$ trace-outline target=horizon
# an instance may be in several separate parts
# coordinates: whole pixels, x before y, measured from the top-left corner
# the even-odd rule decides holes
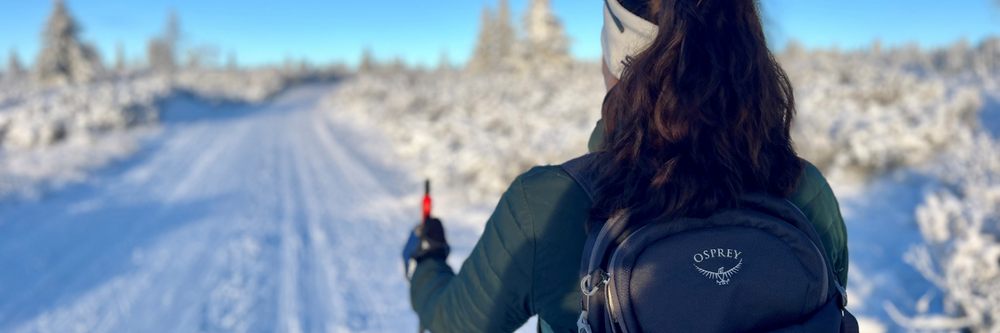
[[[400,59],[409,66],[435,67],[443,52],[453,65],[462,65],[470,58],[479,28],[480,14],[484,6],[496,9],[498,1],[477,1],[453,3],[437,0],[427,5],[395,0],[374,0],[363,4],[346,2],[324,3],[313,0],[291,0],[292,5],[257,2],[235,5],[216,2],[194,2],[190,0],[154,0],[141,3],[120,4],[110,0],[67,0],[69,11],[82,27],[81,40],[95,44],[104,64],[113,64],[117,45],[123,44],[128,62],[140,61],[145,58],[146,43],[161,32],[171,9],[177,12],[184,37],[184,50],[205,47],[217,47],[217,63],[222,64],[233,53],[241,66],[264,66],[306,60],[313,64],[344,64],[355,68],[364,49],[369,49],[380,63]],[[917,44],[924,50],[947,46],[962,40],[975,45],[991,36],[1000,36],[1000,11],[988,0],[958,0],[943,4],[936,2],[911,3],[900,0],[889,0],[876,3],[848,0],[834,4],[815,1],[765,0],[763,4],[774,51],[782,50],[789,40],[795,40],[810,49],[838,49],[846,51],[867,49],[878,39],[886,49]],[[52,9],[51,1],[25,2],[9,1],[0,4],[0,29],[7,32],[0,37],[0,62],[7,63],[9,50],[16,50],[22,65],[32,66],[40,45],[42,28]],[[603,23],[597,9],[560,0],[554,0],[552,5],[572,43],[569,51],[576,60],[597,61],[600,57],[599,31]],[[519,29],[522,14],[529,0],[512,0],[512,24]]]

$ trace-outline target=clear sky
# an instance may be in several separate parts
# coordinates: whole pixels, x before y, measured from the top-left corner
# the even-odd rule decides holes
[[[83,39],[96,43],[107,62],[112,61],[116,44],[121,43],[130,57],[142,57],[147,39],[161,31],[169,10],[174,9],[179,15],[187,46],[215,45],[223,54],[236,53],[241,64],[279,63],[287,58],[306,58],[315,62],[344,61],[353,65],[364,48],[370,47],[379,59],[404,58],[408,63],[436,64],[442,52],[447,52],[454,63],[462,63],[469,57],[476,35],[483,5],[495,5],[498,0],[359,0],[288,0],[274,1],[252,0],[66,0],[70,10],[84,27]],[[786,38],[796,38],[811,47],[838,46],[843,49],[865,47],[878,37],[886,46],[914,42],[926,47],[947,44],[964,37],[974,43],[991,34],[1000,35],[1000,11],[991,0],[762,0],[774,24],[779,47]],[[53,3],[49,0],[0,0],[0,59],[5,65],[8,49],[16,49],[24,62],[31,62],[40,47],[40,32]],[[594,59],[600,57],[601,0],[551,0],[574,43],[571,51],[576,57]],[[517,22],[529,0],[510,0]]]

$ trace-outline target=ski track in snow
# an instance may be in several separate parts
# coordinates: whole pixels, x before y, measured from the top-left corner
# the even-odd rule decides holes
[[[327,83],[295,88],[260,106],[210,106],[186,97],[173,98],[165,107],[163,133],[149,140],[140,154],[97,173],[89,182],[53,193],[37,203],[0,206],[0,332],[415,332],[417,319],[411,312],[407,287],[399,265],[399,251],[417,210],[397,199],[405,196],[397,176],[367,164],[371,161],[338,139],[348,134],[328,122],[317,103],[333,87]]]

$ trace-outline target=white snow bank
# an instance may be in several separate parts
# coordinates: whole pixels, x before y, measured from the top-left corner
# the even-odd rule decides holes
[[[86,180],[89,172],[106,164],[112,160],[133,153],[136,148],[136,139],[151,132],[147,130],[140,131],[116,132],[96,137],[84,136],[75,137],[61,144],[34,149],[13,151],[0,149],[0,198],[12,197],[31,200],[37,199],[43,194],[41,184],[57,187]]]

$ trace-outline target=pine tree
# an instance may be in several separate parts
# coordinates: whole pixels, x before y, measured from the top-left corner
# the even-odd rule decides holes
[[[359,65],[358,72],[372,72],[375,68],[375,61],[371,49],[366,47],[362,52],[362,56]]]
[[[227,57],[226,68],[231,71],[237,70],[239,66],[237,56],[235,52],[231,51],[228,55]]]
[[[547,68],[568,64],[571,60],[568,53],[569,41],[565,34],[562,24],[552,11],[549,0],[532,0],[523,18],[524,29],[526,36],[524,43],[524,56],[533,66],[543,66]]]
[[[81,29],[75,20],[71,16],[62,0],[55,0],[53,11],[48,20],[43,35],[43,48],[36,61],[38,80],[43,83],[50,84],[60,84],[86,82],[95,78],[101,70],[101,63],[97,54],[93,47],[79,42],[78,35]]]
[[[493,44],[495,33],[495,23],[496,19],[493,13],[488,6],[484,6],[481,16],[481,20],[480,29],[473,55],[467,65],[467,70],[476,72],[489,70],[496,62],[493,50]]]
[[[7,76],[17,78],[23,75],[25,71],[18,54],[15,49],[11,49],[9,55],[8,59],[7,72],[6,71]]]
[[[490,71],[510,69],[517,66],[515,47],[516,43],[516,34],[511,22],[510,8],[507,0],[501,0],[495,13],[488,7],[484,7],[482,17],[481,28],[473,58],[468,65],[468,69],[474,71]]]
[[[443,50],[440,54],[438,63],[437,67],[437,71],[441,72],[450,71],[451,69],[451,62],[447,51]]]
[[[495,57],[498,62],[497,65],[505,66],[510,64],[514,56],[514,47],[516,40],[515,30],[511,22],[510,8],[508,0],[500,0],[494,30],[494,39],[493,44],[495,48]]]
[[[147,55],[150,69],[159,72],[173,73],[177,68],[177,62],[178,46],[181,36],[179,19],[176,12],[170,11],[165,29],[162,36],[153,38],[149,43],[147,49]]]
[[[396,73],[403,72],[407,70],[407,67],[405,62],[402,57],[398,56],[396,56],[389,65],[389,71],[392,73]]]
[[[115,61],[115,71],[120,73],[126,71],[126,59],[124,45],[120,42],[116,44]]]

